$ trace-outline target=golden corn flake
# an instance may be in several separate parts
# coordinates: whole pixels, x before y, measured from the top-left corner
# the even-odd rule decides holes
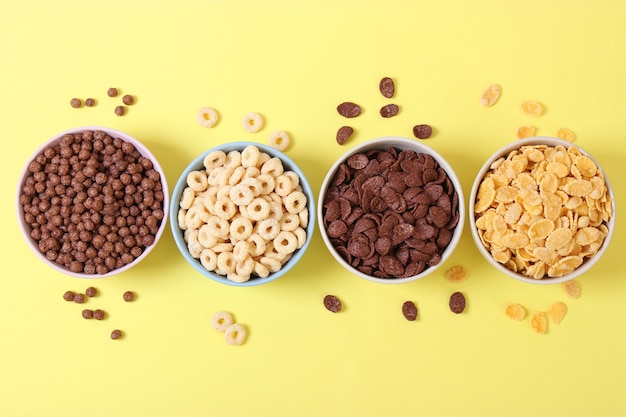
[[[537,145],[528,145],[512,151],[506,156],[492,163],[479,186],[474,208],[474,214],[480,239],[496,261],[514,271],[535,279],[563,276],[573,271],[598,252],[609,232],[607,225],[613,214],[612,199],[602,172],[591,158],[582,154],[577,147]]]
[[[518,139],[521,139],[530,137],[535,136],[536,128],[528,125],[529,126],[522,126],[517,128],[516,135]]]
[[[568,297],[573,298],[575,299],[580,297],[581,293],[581,288],[579,283],[575,280],[569,280],[571,281],[567,281],[562,284],[564,292]]]
[[[469,271],[464,267],[460,265],[456,265],[448,269],[444,274],[446,280],[452,283],[458,283],[466,280],[469,276]]]
[[[567,128],[559,128],[556,133],[557,137],[564,140],[571,142],[573,142],[574,141],[576,137],[575,133],[571,130]]]
[[[531,328],[537,332],[537,333],[542,334],[546,333],[547,329],[547,318],[545,313],[540,311],[536,311],[531,317]]]
[[[482,106],[486,107],[490,107],[494,105],[500,97],[501,93],[501,86],[498,84],[491,84],[483,91],[480,98],[480,102]]]
[[[514,320],[519,321],[523,320],[526,316],[526,311],[524,307],[520,305],[515,303],[510,303],[512,304],[508,304],[505,308],[505,312],[506,316]]]
[[[543,109],[542,105],[538,102],[531,100],[526,100],[528,101],[525,101],[521,104],[521,108],[524,113],[529,116],[533,116],[534,117],[539,116],[543,113]]]
[[[564,303],[559,301],[554,303],[547,311],[547,314],[554,324],[559,324],[567,313],[567,305]]]

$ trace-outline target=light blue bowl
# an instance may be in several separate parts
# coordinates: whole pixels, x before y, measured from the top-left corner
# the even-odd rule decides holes
[[[254,142],[233,142],[222,144],[208,150],[193,160],[181,174],[175,186],[170,202],[170,223],[173,236],[179,250],[188,263],[204,276],[223,284],[241,287],[249,287],[264,284],[275,280],[284,275],[297,264],[304,254],[310,243],[314,232],[316,211],[315,206],[314,195],[309,183],[301,169],[288,157],[283,153],[269,146]],[[214,151],[222,151],[226,153],[235,150],[242,151],[249,145],[253,145],[272,157],[278,157],[282,162],[285,170],[290,170],[298,174],[303,192],[307,198],[307,206],[309,217],[306,232],[307,236],[304,245],[295,251],[290,259],[283,265],[281,269],[265,278],[253,277],[248,281],[240,283],[229,280],[224,276],[208,270],[195,258],[190,254],[184,238],[184,233],[178,226],[178,219],[179,205],[183,191],[187,186],[186,179],[190,171],[205,169],[203,163],[205,156]]]

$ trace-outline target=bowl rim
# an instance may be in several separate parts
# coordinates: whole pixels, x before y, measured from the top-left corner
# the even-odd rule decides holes
[[[169,189],[165,172],[157,159],[147,146],[133,136],[120,130],[108,127],[96,125],[85,125],[64,130],[46,139],[27,159],[19,175],[15,198],[16,213],[20,232],[30,248],[35,254],[40,259],[47,265],[59,272],[72,277],[84,279],[104,279],[121,273],[135,266],[144,259],[156,246],[166,229],[169,216]],[[26,230],[28,226],[23,217],[23,208],[19,201],[30,162],[45,149],[59,141],[67,134],[73,134],[86,131],[102,131],[111,136],[115,136],[132,143],[144,157],[148,157],[157,171],[159,172],[164,196],[163,207],[163,217],[153,244],[144,250],[141,255],[128,264],[104,274],[87,274],[74,272],[47,259],[39,250]]]
[[[185,260],[197,271],[202,275],[218,283],[236,287],[254,287],[272,282],[284,275],[300,260],[310,245],[314,233],[315,223],[315,196],[306,176],[300,167],[289,157],[283,152],[266,144],[250,141],[232,141],[219,144],[206,150],[192,160],[180,173],[172,193],[170,201],[170,228],[177,248]],[[283,163],[285,169],[293,171],[298,174],[303,191],[307,198],[307,205],[309,217],[306,229],[306,239],[304,244],[298,249],[294,253],[278,272],[271,273],[267,278],[253,278],[244,282],[236,282],[229,280],[225,277],[208,270],[202,266],[198,259],[193,258],[190,254],[183,238],[183,233],[178,226],[178,213],[180,197],[186,186],[186,177],[188,173],[203,166],[203,160],[205,156],[214,151],[222,151],[227,152],[235,150],[241,151],[249,145],[253,145],[273,157],[278,157]]]
[[[572,280],[589,271],[599,260],[606,250],[615,230],[616,203],[614,191],[605,170],[592,155],[579,145],[559,138],[548,136],[534,136],[516,140],[501,147],[491,154],[478,171],[473,182],[468,201],[468,213],[470,228],[473,240],[481,255],[496,269],[508,276],[523,282],[541,285],[548,285],[557,284]],[[592,257],[584,261],[582,265],[570,273],[560,277],[545,277],[541,279],[535,279],[513,271],[494,260],[490,253],[483,245],[476,227],[476,219],[473,213],[473,207],[480,183],[494,161],[523,146],[531,146],[534,145],[545,145],[555,147],[560,145],[568,148],[575,146],[583,154],[591,159],[602,173],[609,193],[612,199],[612,215],[607,225],[608,232],[599,251]]]
[[[465,204],[463,188],[457,175],[450,163],[440,154],[431,147],[421,142],[404,137],[391,135],[370,139],[357,145],[343,153],[333,164],[327,172],[320,187],[317,209],[318,228],[327,249],[340,265],[349,272],[371,282],[395,285],[413,282],[432,274],[445,263],[456,249],[463,233],[465,218]],[[445,171],[453,184],[458,195],[458,204],[459,220],[454,230],[451,241],[443,252],[440,261],[435,265],[429,267],[417,275],[403,278],[378,278],[364,273],[353,267],[342,258],[331,243],[323,222],[324,196],[335,173],[340,165],[350,156],[360,152],[392,146],[402,147],[431,155]]]

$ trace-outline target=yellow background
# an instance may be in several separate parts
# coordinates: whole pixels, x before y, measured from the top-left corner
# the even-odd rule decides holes
[[[626,414],[626,333],[626,270],[622,248],[626,242],[623,218],[626,166],[626,7],[622,1],[284,1],[112,1],[9,2],[0,7],[0,176],[2,221],[0,297],[0,416],[617,416]],[[19,172],[40,143],[64,129],[87,125],[103,125],[125,131],[145,143],[160,160],[172,190],[180,172],[198,153],[232,139],[265,142],[272,130],[287,129],[294,141],[287,152],[300,166],[317,192],[327,169],[345,150],[368,139],[386,135],[410,136],[413,124],[430,123],[436,134],[427,143],[447,158],[461,179],[466,200],[475,174],[490,153],[514,139],[517,126],[532,124],[540,135],[552,135],[563,125],[577,132],[576,142],[601,162],[615,188],[618,217],[616,234],[604,258],[579,281],[584,291],[579,299],[567,299],[560,286],[527,285],[502,275],[478,255],[467,226],[458,248],[446,264],[424,280],[404,285],[376,285],[344,271],[326,250],[318,231],[300,264],[277,282],[253,288],[236,288],[209,281],[187,265],[175,246],[169,227],[153,252],[137,268],[109,279],[90,281],[67,277],[49,269],[31,253],[17,227],[14,201]],[[513,322],[502,311],[508,302],[521,302],[529,311],[544,310],[556,300],[565,301],[570,309],[563,322],[539,336],[530,329],[529,321]],[[217,310],[228,310],[250,330],[246,344],[232,347],[210,326],[209,317]],[[65,290],[81,291],[94,284],[101,293],[83,307],[105,309],[110,315],[102,322],[82,320],[79,305],[62,301]],[[364,113],[349,122],[357,132],[343,148],[335,143],[335,132],[345,122],[334,108],[347,99],[362,104]],[[138,99],[123,118],[112,113],[119,100],[105,96],[112,85]],[[500,101],[492,108],[482,108],[477,99],[484,88],[495,81],[504,87]],[[194,119],[200,106],[214,106],[222,117],[214,129],[202,128]],[[267,126],[257,134],[246,133],[239,122],[250,110],[263,113]],[[468,267],[472,276],[461,284],[449,284],[443,277],[444,270],[457,263]],[[466,293],[469,308],[458,317],[448,310],[448,295],[456,290]],[[535,119],[524,116],[518,105],[527,98],[543,102],[546,114]],[[397,95],[390,101],[378,94],[378,80],[385,75],[396,79]],[[404,320],[399,309],[404,300],[415,300],[421,315],[415,323]],[[346,307],[335,315],[322,308],[323,295],[337,294]],[[394,119],[381,119],[377,109],[392,101],[402,108]],[[95,108],[71,109],[71,97],[98,99]],[[123,328],[127,337],[115,342],[108,337],[113,328]],[[124,303],[121,294],[128,289],[138,293],[135,303]]]

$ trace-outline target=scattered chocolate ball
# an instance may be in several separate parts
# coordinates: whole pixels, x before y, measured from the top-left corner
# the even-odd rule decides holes
[[[71,291],[66,291],[63,295],[63,299],[66,301],[74,301],[75,293]]]
[[[85,294],[90,297],[93,297],[97,295],[97,289],[94,287],[88,287],[86,290]]]
[[[93,317],[97,320],[102,320],[105,318],[105,314],[106,315],[104,311],[100,309],[96,309],[93,313]]]
[[[131,95],[127,95],[129,94],[125,95],[124,95],[122,99],[122,102],[127,105],[130,105],[134,104],[134,97]]]
[[[89,309],[86,309],[82,310],[82,317],[86,319],[92,319],[94,316],[94,311]]]
[[[119,94],[117,88],[112,87],[107,90],[107,95],[110,97],[115,97]]]
[[[85,295],[81,293],[78,293],[74,295],[73,301],[80,304],[85,302]]]
[[[82,102],[80,99],[76,98],[72,98],[70,102],[71,107],[75,108],[79,108],[82,106]]]
[[[85,101],[85,104],[87,107],[91,107],[95,106],[95,99],[91,98],[87,98]]]
[[[126,110],[125,106],[116,106],[115,109],[115,114],[118,116],[122,116],[124,115]]]
[[[115,339],[114,340],[118,339],[122,337],[122,332],[120,330],[116,329],[111,332],[111,339]]]
[[[123,297],[124,301],[129,302],[134,301],[135,295],[132,291],[126,291],[125,293],[124,291]]]

